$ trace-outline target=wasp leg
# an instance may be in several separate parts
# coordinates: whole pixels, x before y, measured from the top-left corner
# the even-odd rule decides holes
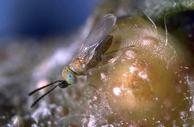
[[[113,63],[119,60],[119,59],[123,54],[125,51],[130,49],[136,46],[132,45],[127,47],[126,47],[115,50],[105,54],[101,55],[101,62],[104,64],[109,63]]]
[[[103,40],[102,41],[98,47],[96,48],[95,53],[93,56],[93,57],[89,62],[87,65],[86,69],[87,67],[87,71],[88,70],[92,68],[97,66],[99,62],[100,60],[101,62],[101,57],[110,47],[112,43],[113,36],[109,35]]]
[[[130,51],[132,47],[135,47],[133,46],[130,46],[116,50],[110,52],[105,54],[101,55],[100,61],[98,61],[99,63],[98,65],[88,70],[90,71],[87,72],[94,72],[100,69],[101,67],[101,69],[104,68],[114,66],[115,63],[120,60],[121,56],[123,56],[123,55],[125,52],[126,51],[130,49]]]

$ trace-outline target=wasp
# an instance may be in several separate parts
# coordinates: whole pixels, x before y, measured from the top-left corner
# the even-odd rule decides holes
[[[40,100],[51,92],[57,87],[62,88],[66,88],[71,85],[75,84],[79,75],[85,75],[89,69],[94,68],[98,63],[101,59],[101,57],[109,48],[112,42],[113,36],[109,35],[116,23],[116,21],[117,17],[112,14],[107,14],[96,24],[89,34],[85,41],[85,43],[83,43],[77,56],[72,60],[68,66],[64,67],[62,74],[63,80],[57,80],[35,90],[29,93],[29,97],[38,91],[50,86],[54,86],[32,103],[31,107],[35,106]]]

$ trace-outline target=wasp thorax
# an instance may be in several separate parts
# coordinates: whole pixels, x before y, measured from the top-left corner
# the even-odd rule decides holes
[[[86,66],[84,58],[79,57],[75,59],[70,63],[69,67],[71,71],[72,70],[77,73],[80,74],[84,73],[86,70]]]

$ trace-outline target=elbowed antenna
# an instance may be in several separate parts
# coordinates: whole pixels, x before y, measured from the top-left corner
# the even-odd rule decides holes
[[[65,88],[69,86],[71,84],[69,84],[64,80],[59,80],[52,82],[47,85],[44,86],[37,89],[36,89],[28,94],[30,96],[39,91],[45,88],[55,84],[58,83],[57,85],[56,85],[44,94],[41,96],[36,100],[35,100],[31,106],[31,109],[33,107],[44,97],[54,90],[57,86],[61,88]]]

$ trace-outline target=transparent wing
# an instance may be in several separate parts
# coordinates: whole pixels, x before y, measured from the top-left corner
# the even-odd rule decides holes
[[[107,16],[106,14],[98,24],[97,22],[97,24],[90,33],[86,39],[85,43],[82,46],[81,51],[79,55],[80,56],[84,59],[86,63],[88,63],[95,53],[95,49],[99,46],[104,39],[105,39],[109,32],[111,32],[112,29],[116,22],[116,16],[115,16],[112,14],[107,14]]]

